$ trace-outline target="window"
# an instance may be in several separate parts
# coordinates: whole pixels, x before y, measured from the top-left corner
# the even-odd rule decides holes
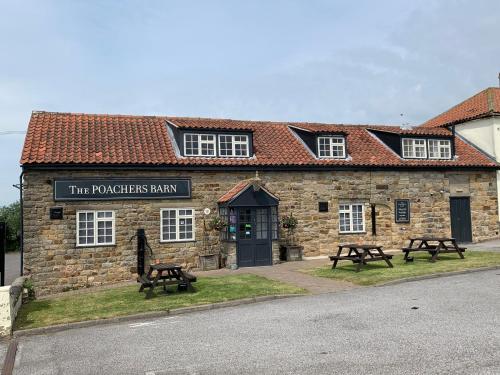
[[[318,156],[321,158],[345,158],[345,143],[343,137],[327,137],[321,136],[323,137],[318,137]]]
[[[403,138],[403,158],[427,158],[427,154],[426,139],[419,139]]]
[[[184,135],[184,154],[187,156],[215,156],[216,152],[215,147],[216,143],[215,139],[215,135],[211,134],[194,134],[188,133]]]
[[[276,206],[272,206],[271,209],[271,236],[273,240],[275,240],[279,239],[279,224],[278,209]]]
[[[357,233],[365,231],[364,212],[364,204],[339,204],[339,229],[340,233]]]
[[[432,139],[428,141],[429,149],[429,158],[434,159],[451,159],[451,140],[440,140]]]
[[[194,209],[161,209],[161,242],[177,242],[190,241],[194,240]]]
[[[219,155],[223,157],[249,157],[249,141],[247,135],[224,135],[220,134],[219,137]]]
[[[115,219],[113,211],[77,211],[77,246],[115,245],[115,230],[114,225]]]

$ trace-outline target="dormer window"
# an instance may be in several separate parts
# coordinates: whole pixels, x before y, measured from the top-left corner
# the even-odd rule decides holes
[[[429,159],[451,159],[451,144],[450,140],[443,140],[432,139],[428,140],[429,150]]]
[[[427,154],[426,139],[417,139],[405,138],[402,140],[403,144],[403,158],[423,158],[423,159],[427,158]]]
[[[215,135],[211,134],[201,134],[185,133],[184,136],[184,150],[186,156],[207,156],[212,157],[216,155],[215,147],[216,147]]]
[[[249,141],[247,135],[229,135],[221,134],[218,136],[219,140],[219,155],[222,157],[249,157]]]
[[[346,153],[345,150],[345,142],[344,137],[338,136],[320,136],[317,138],[318,152],[318,158],[345,158]]]
[[[251,152],[251,135],[247,134],[206,133],[199,133],[185,132],[180,135],[183,139],[181,152],[188,157],[235,157],[240,158],[245,157],[249,157]]]

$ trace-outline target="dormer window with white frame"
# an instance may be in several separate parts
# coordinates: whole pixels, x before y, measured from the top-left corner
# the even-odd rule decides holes
[[[451,159],[451,140],[428,139],[429,153],[429,159]]]
[[[247,135],[240,135],[218,134],[219,156],[222,157],[249,157],[249,139]]]
[[[423,139],[403,138],[402,143],[402,150],[403,158],[408,158],[427,159],[427,146],[426,141],[427,140]]]
[[[216,136],[213,134],[206,134],[184,133],[184,152],[185,156],[195,156],[212,157],[216,156]]]
[[[320,158],[327,158],[342,159],[346,157],[345,145],[345,141],[344,137],[340,136],[320,136],[317,138],[318,156]]]

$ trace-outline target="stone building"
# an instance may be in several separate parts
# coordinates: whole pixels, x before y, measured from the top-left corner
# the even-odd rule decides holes
[[[387,126],[355,126],[324,124],[246,121],[167,117],[104,115],[34,112],[31,118],[22,156],[23,179],[23,259],[25,272],[31,274],[39,295],[83,287],[134,279],[137,271],[136,243],[134,239],[137,229],[144,229],[154,258],[198,268],[200,255],[215,248],[227,255],[227,263],[241,266],[270,265],[279,261],[279,243],[287,238],[279,219],[291,215],[299,221],[293,237],[303,247],[305,257],[328,255],[342,242],[376,242],[388,248],[400,248],[409,237],[419,235],[453,235],[463,242],[484,240],[498,236],[496,162],[445,128],[417,128],[410,130]],[[210,224],[217,216],[226,224],[220,232],[210,231]]]

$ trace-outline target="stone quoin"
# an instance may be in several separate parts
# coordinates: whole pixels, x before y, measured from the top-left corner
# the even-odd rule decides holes
[[[295,243],[302,246],[305,257],[331,255],[339,242],[375,242],[389,248],[401,248],[409,237],[423,235],[453,235],[463,242],[484,240],[498,237],[497,163],[486,154],[469,145],[448,128],[424,128],[404,129],[388,126],[364,126],[146,116],[97,115],[44,112],[33,112],[22,155],[23,261],[25,274],[31,275],[39,295],[135,279],[137,275],[136,230],[144,229],[154,258],[196,269],[208,245],[227,254],[227,266],[247,267],[279,263],[279,245],[290,239],[288,230],[281,225],[280,217],[293,215],[299,223],[293,233]],[[220,232],[208,231],[208,224],[216,214],[226,223]],[[50,215],[56,207],[60,215]]]

